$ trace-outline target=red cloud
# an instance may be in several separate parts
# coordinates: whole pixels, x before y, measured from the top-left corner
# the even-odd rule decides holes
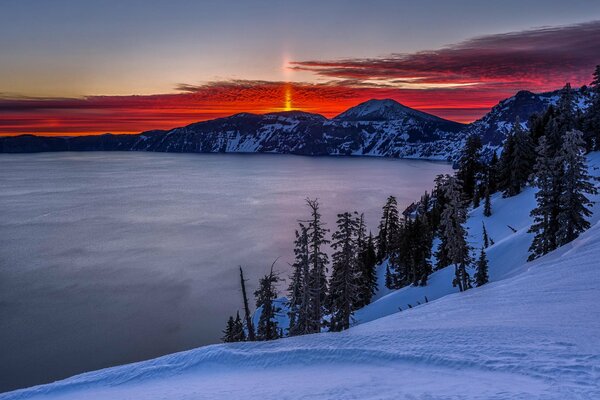
[[[476,84],[491,90],[509,88],[514,89],[545,90],[552,89],[568,81],[576,85],[587,83],[592,69],[600,60],[600,20],[572,26],[544,28],[520,32],[484,36],[434,51],[426,51],[409,54],[396,54],[386,58],[350,59],[335,61],[297,61],[291,63],[294,70],[310,71],[321,76],[351,80],[360,80],[364,83],[374,80],[385,80],[393,84],[423,85]]]

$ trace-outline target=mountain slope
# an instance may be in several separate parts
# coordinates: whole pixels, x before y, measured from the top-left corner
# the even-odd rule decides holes
[[[483,144],[501,145],[508,132],[510,132],[517,116],[525,127],[528,121],[529,117],[535,113],[542,113],[551,105],[556,105],[560,95],[560,90],[555,91],[537,94],[527,91],[520,91],[513,96],[501,101],[488,113],[480,119],[468,125],[464,131],[465,135],[475,134],[481,136]],[[585,89],[574,90],[575,109],[584,110],[587,106],[587,102],[589,98],[589,94]]]
[[[447,159],[448,153],[455,150],[455,143],[464,125],[405,107],[392,100],[372,100],[352,108],[331,121],[319,115],[295,111],[260,115],[245,113],[197,123],[167,131],[154,131],[133,135],[105,135],[99,136],[50,138],[27,136],[0,138],[0,152],[10,153],[17,152],[110,150],[123,151],[204,152],[264,152],[307,155],[361,155],[414,158]]]
[[[600,256],[600,206],[595,206],[592,228],[575,241],[531,263],[523,263],[529,242],[526,213],[520,209],[527,205],[533,193],[529,191],[515,198],[494,198],[494,216],[486,224],[496,244],[489,249],[491,284],[462,293],[455,293],[416,307],[365,323],[340,333],[326,333],[263,343],[243,343],[209,346],[148,361],[89,373],[51,384],[0,395],[0,399],[159,399],[229,399],[233,398],[300,399],[311,398],[328,399],[351,398],[374,399],[421,398],[524,399],[591,399],[600,397],[600,335],[600,306],[597,301],[600,276],[596,259]],[[471,212],[468,222],[474,242],[478,240],[475,230],[483,222],[480,209]],[[590,155],[590,170],[596,176],[600,175],[600,152]],[[502,226],[508,221],[515,224],[516,234]],[[381,298],[376,304],[402,290]]]

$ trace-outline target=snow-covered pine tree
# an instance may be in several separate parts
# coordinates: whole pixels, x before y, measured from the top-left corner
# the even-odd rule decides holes
[[[584,115],[584,127],[586,134],[586,142],[587,140],[589,150],[600,150],[600,65],[597,65],[594,72],[592,81],[590,85],[591,99]]]
[[[323,247],[330,242],[325,237],[328,231],[321,219],[321,215],[319,209],[319,204],[317,200],[306,199],[306,202],[310,209],[311,217],[306,223],[309,246],[309,275],[310,303],[308,324],[310,333],[320,332],[323,324],[322,320],[327,292],[327,285],[326,276],[328,260],[328,256],[324,251]]]
[[[456,175],[461,182],[464,195],[467,200],[471,201],[473,198],[477,184],[478,177],[483,170],[483,165],[481,162],[481,153],[482,145],[480,137],[477,135],[472,135],[467,138],[458,163],[458,170]]]
[[[290,336],[300,335],[310,333],[308,321],[310,314],[310,300],[309,257],[309,240],[306,226],[300,222],[299,228],[295,233],[296,238],[294,243],[295,245],[294,249],[295,259],[288,289],[288,313],[290,320],[288,334]]]
[[[577,121],[574,109],[574,96],[570,83],[567,83],[561,91],[560,97],[557,102],[555,120],[558,126],[559,131],[563,136],[568,131],[575,129]]]
[[[333,233],[331,246],[334,251],[332,255],[332,273],[329,284],[329,296],[328,303],[330,315],[330,331],[341,331],[349,328],[353,312],[360,299],[360,290],[357,284],[358,268],[358,250],[357,241],[359,225],[359,219],[356,213],[346,212],[338,215],[337,226],[337,230]]]
[[[538,156],[534,169],[534,182],[539,190],[535,195],[537,206],[530,212],[533,219],[533,223],[528,231],[535,234],[533,241],[529,249],[530,253],[528,260],[532,260],[546,254],[550,251],[554,250],[557,246],[556,236],[558,231],[558,223],[559,201],[562,190],[558,183],[560,175],[557,171],[562,169],[554,155],[555,151],[550,144],[546,136],[540,137],[537,149]]]
[[[587,198],[585,194],[597,194],[597,190],[587,170],[585,154],[585,143],[582,131],[574,130],[566,133],[563,141],[563,145],[558,154],[558,163],[563,169],[562,177],[563,183],[559,203],[557,242],[557,246],[561,246],[572,241],[589,228],[590,224],[586,218],[590,217],[592,213],[589,208],[594,203]]]
[[[477,263],[477,267],[475,275],[475,283],[477,287],[481,286],[489,282],[488,267],[488,263],[485,251],[483,247],[481,249],[479,258]]]
[[[233,337],[234,327],[234,320],[233,316],[230,316],[227,322],[225,330],[223,330],[223,335],[221,339],[223,342],[227,343],[232,342],[234,341]]]
[[[398,238],[400,227],[399,215],[397,207],[397,199],[393,196],[389,196],[382,210],[382,217],[379,226],[379,232],[377,238],[377,250],[378,262],[382,261],[393,253],[393,248],[395,243]]]
[[[533,170],[536,155],[533,141],[528,131],[523,128],[518,117],[516,118],[511,135],[513,139],[512,150],[507,156],[507,165],[508,171],[506,171],[507,182],[505,182],[504,193],[505,197],[510,197],[520,193],[526,185]]]
[[[468,273],[467,269],[471,261],[469,253],[469,247],[467,243],[467,232],[463,225],[466,221],[466,208],[462,197],[461,184],[456,178],[452,177],[448,181],[446,189],[446,195],[449,200],[441,215],[440,232],[441,237],[444,239],[440,245],[446,246],[446,253],[451,264],[455,265],[455,278],[452,285],[458,286],[461,292],[471,288],[471,279]]]
[[[273,302],[277,298],[276,285],[280,278],[273,271],[273,264],[269,273],[259,280],[259,286],[255,293],[257,310],[260,306],[261,311],[257,327],[256,335],[258,340],[262,340],[266,341],[278,339],[280,337],[278,323],[276,319],[277,313],[282,310]]]

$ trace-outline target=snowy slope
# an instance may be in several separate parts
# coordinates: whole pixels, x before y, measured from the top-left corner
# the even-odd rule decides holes
[[[481,221],[486,219],[486,227],[496,243],[489,250],[491,284],[462,293],[453,293],[426,304],[362,324],[342,333],[326,333],[263,343],[243,343],[209,346],[148,361],[84,374],[55,383],[0,395],[0,399],[291,399],[321,398],[394,399],[402,398],[435,399],[471,398],[476,399],[600,399],[600,306],[597,300],[600,287],[600,208],[595,206],[592,228],[575,241],[531,263],[523,263],[530,238],[526,231],[533,190],[510,199],[493,198],[493,217],[483,218],[478,209],[472,211],[469,220],[473,244],[478,245]],[[401,302],[413,301],[422,294],[408,288],[384,296],[371,307],[383,304],[390,298],[405,296]],[[450,280],[443,281],[443,270],[432,276],[430,288],[451,287]],[[600,173],[600,153],[590,155],[590,164],[595,176]],[[518,230],[505,229],[505,221]],[[363,311],[363,317],[375,313],[375,307],[371,312]]]

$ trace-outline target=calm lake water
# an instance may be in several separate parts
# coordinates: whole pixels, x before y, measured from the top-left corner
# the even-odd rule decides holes
[[[431,187],[436,174],[452,172],[450,164],[419,161],[360,158],[316,158],[274,155],[172,154],[150,153],[48,153],[32,155],[0,155],[0,391],[47,382],[85,371],[141,360],[218,341],[227,318],[242,306],[237,265],[244,265],[251,291],[276,257],[281,257],[276,267],[285,278],[289,273],[296,220],[306,217],[305,197],[320,199],[325,220],[332,229],[336,213],[348,210],[364,211],[369,228],[376,229],[381,207],[388,195],[397,195],[401,210]]]

